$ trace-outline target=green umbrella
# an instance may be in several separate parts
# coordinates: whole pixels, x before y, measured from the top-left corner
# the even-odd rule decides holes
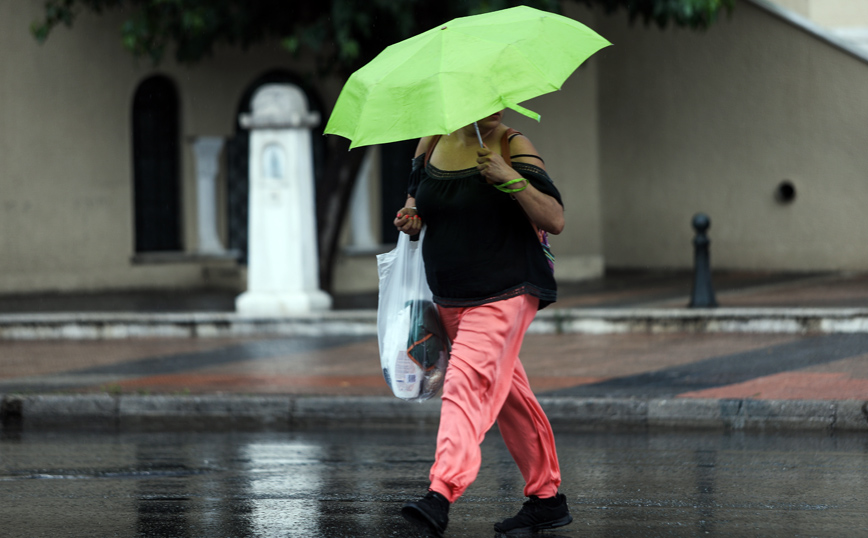
[[[329,134],[337,134],[351,140],[351,147],[392,142],[451,132],[506,108],[510,108],[539,121],[539,115],[522,107],[518,103],[558,89],[576,68],[594,53],[611,43],[574,19],[522,6],[484,14],[459,18],[388,47],[369,63],[351,75],[338,99],[325,130]]]

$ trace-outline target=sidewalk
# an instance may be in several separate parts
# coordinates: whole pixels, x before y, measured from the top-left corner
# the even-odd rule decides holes
[[[557,427],[616,426],[654,427],[788,428],[868,431],[868,274],[795,275],[715,274],[718,310],[686,310],[691,275],[620,274],[580,285],[562,286],[560,302],[541,312],[523,347],[522,359],[533,386]],[[110,427],[156,423],[199,423],[273,426],[356,423],[436,423],[438,407],[435,401],[414,405],[391,397],[380,372],[372,297],[341,298],[356,308],[290,320],[240,320],[231,311],[231,296],[211,293],[157,297],[143,294],[0,299],[0,394],[5,427],[20,420],[29,425],[88,421]]]

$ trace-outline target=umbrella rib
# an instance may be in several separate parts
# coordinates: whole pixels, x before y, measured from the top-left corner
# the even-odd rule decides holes
[[[438,71],[440,79],[438,83],[440,107],[443,112],[444,119],[443,124],[437,129],[449,130],[451,123],[450,118],[447,117],[447,106],[445,94],[445,89],[443,85],[442,73],[444,72],[444,68],[445,54],[444,54],[446,47],[445,40],[441,38],[440,41],[440,50],[439,67]],[[440,32],[448,31],[445,26]],[[449,134],[447,133],[431,133],[434,134]]]
[[[540,68],[537,62],[533,61],[522,48],[511,44],[502,51],[501,56],[504,56],[509,49],[513,53],[521,56],[526,60],[527,64],[531,65],[535,71],[539,76],[540,80],[542,80],[550,87],[549,91],[544,93],[549,93],[560,89],[568,77],[583,63],[591,56],[589,55],[584,59],[579,62],[569,70],[569,74],[561,81],[555,82],[544,72]],[[533,97],[528,97],[511,104],[516,104]],[[556,45],[552,42],[552,47],[548,50],[555,50]]]

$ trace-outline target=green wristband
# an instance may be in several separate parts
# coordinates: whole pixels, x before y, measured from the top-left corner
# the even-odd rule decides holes
[[[526,189],[529,183],[525,178],[522,177],[505,182],[501,184],[495,184],[494,187],[502,192],[508,193],[512,193],[519,192]],[[518,188],[513,189],[505,188],[520,181],[524,181],[527,183],[523,186]]]

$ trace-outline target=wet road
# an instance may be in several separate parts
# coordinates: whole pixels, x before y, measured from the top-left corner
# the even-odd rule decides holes
[[[238,433],[143,433],[113,434],[6,432],[0,440],[0,537],[290,537],[319,538],[412,536],[398,513],[403,502],[421,495],[427,484],[426,475],[433,456],[434,430],[417,430]],[[570,432],[557,435],[564,482],[575,523],[547,537],[680,536],[836,537],[868,535],[868,439],[863,436],[793,435],[702,432]],[[483,467],[476,483],[452,509],[448,537],[493,537],[492,523],[513,514],[522,503],[522,479],[495,431],[483,444]]]

